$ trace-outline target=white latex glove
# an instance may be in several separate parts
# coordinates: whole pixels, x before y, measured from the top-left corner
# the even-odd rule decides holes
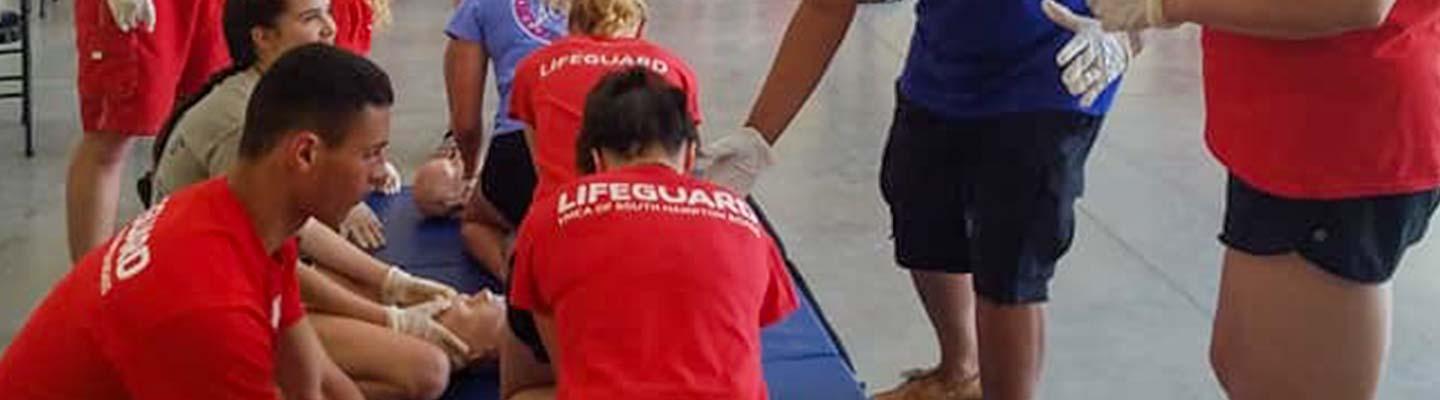
[[[380,181],[374,182],[373,191],[379,192],[386,195],[392,195],[397,194],[401,191],[402,185],[402,178],[398,169],[393,162],[386,161],[385,166],[385,177]]]
[[[699,170],[702,178],[726,187],[742,195],[748,194],[760,174],[775,163],[774,156],[769,144],[758,131],[747,127],[738,132],[715,141],[703,147],[696,166]]]
[[[385,245],[385,239],[381,222],[370,207],[362,202],[353,207],[338,227],[338,233],[363,249],[372,250]]]
[[[1106,89],[1124,73],[1133,54],[1128,33],[1108,33],[1103,31],[1100,22],[1095,19],[1078,15],[1054,0],[1042,0],[1042,10],[1046,16],[1060,26],[1075,33],[1056,55],[1056,63],[1062,69],[1061,80],[1070,94],[1080,96],[1080,106],[1089,108]]]
[[[1138,31],[1154,27],[1165,28],[1170,28],[1178,25],[1178,23],[1169,22],[1164,14],[1163,5],[1163,0],[1086,0],[1096,19],[1100,21],[1104,31]]]
[[[446,328],[435,319],[436,315],[452,306],[452,301],[445,298],[436,298],[430,301],[406,308],[391,306],[387,307],[387,318],[390,328],[397,332],[419,338],[442,348],[454,360],[458,355],[462,357],[470,352],[469,346],[455,334]]]
[[[133,29],[143,26],[147,32],[153,32],[156,24],[156,12],[153,0],[106,0],[117,27],[123,32],[128,32]]]
[[[457,291],[448,285],[428,279],[414,276],[392,265],[388,271],[381,288],[381,303],[389,304],[409,305],[438,298],[449,299],[457,295]]]

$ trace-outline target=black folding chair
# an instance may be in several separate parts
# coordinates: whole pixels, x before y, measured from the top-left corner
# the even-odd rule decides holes
[[[9,82],[20,81],[20,91],[6,92],[0,93],[0,100],[17,99],[21,100],[21,122],[23,126],[25,141],[25,157],[33,157],[35,152],[34,147],[33,124],[33,104],[32,89],[30,79],[32,73],[31,60],[30,0],[22,0],[20,13],[18,46],[11,44],[7,44],[0,48],[0,57],[7,56],[19,56],[22,71],[18,74],[0,76],[0,82]],[[52,0],[39,0],[43,16],[45,4]]]

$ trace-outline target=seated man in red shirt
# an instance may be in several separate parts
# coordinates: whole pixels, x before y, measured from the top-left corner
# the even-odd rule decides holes
[[[663,77],[640,66],[607,75],[588,96],[576,150],[581,172],[592,174],[560,186],[533,204],[517,238],[510,294],[511,308],[531,312],[546,355],[555,365],[555,398],[566,399],[761,399],[768,397],[761,370],[760,329],[784,318],[797,307],[791,281],[773,241],[743,198],[730,190],[686,174],[693,167],[698,137],[684,91],[667,83]],[[533,375],[515,360],[515,346],[502,348],[502,369],[502,393],[507,399],[552,391],[546,379],[516,379]],[[515,331],[526,337],[523,325]]]
[[[250,99],[236,165],[226,174],[175,193],[135,219],[108,242],[90,252],[48,294],[0,360],[0,397],[9,400],[56,399],[280,399],[360,399],[360,391],[326,355],[301,307],[296,278],[296,230],[310,217],[334,226],[370,189],[370,180],[383,172],[393,94],[388,76],[376,65],[351,53],[325,45],[307,45],[287,52],[260,80]]]

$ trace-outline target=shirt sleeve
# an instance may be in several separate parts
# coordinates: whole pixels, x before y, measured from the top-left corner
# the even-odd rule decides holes
[[[463,0],[455,10],[450,19],[445,30],[446,34],[453,39],[478,43],[484,43],[484,9],[480,0]]]
[[[544,239],[541,235],[545,233],[539,226],[550,225],[550,214],[538,209],[533,209],[531,213],[522,224],[514,246],[513,270],[510,275],[511,285],[508,294],[511,305],[519,309],[532,311],[541,314],[549,314],[550,310],[540,293],[537,280],[536,268],[540,261],[540,255],[544,250],[538,246]]]
[[[154,326],[146,335],[136,338],[128,353],[119,356],[117,368],[122,373],[122,382],[133,398],[150,400],[189,399],[246,400],[265,400],[278,399],[274,373],[274,352],[270,327],[257,310],[241,306],[198,308]]]
[[[770,253],[769,262],[770,279],[766,291],[760,314],[760,323],[762,327],[769,326],[782,320],[797,309],[798,305],[793,286],[793,282],[783,258],[773,244],[769,244]],[[766,239],[770,240],[767,235]]]
[[[299,290],[298,277],[296,269],[298,265],[298,239],[292,238],[282,246],[282,259],[284,271],[281,275],[281,295],[280,316],[278,329],[283,331],[289,328],[305,316],[304,309]]]
[[[702,108],[699,103],[700,93],[699,82],[692,70],[687,67],[680,70],[682,75],[681,77],[687,97],[687,110],[690,114],[693,120],[694,124],[698,126],[702,124],[703,120]]]
[[[538,51],[523,59],[514,70],[514,77],[511,91],[509,109],[509,117],[525,124],[533,129],[535,125],[535,110],[533,98],[537,89],[539,72],[535,66],[538,62],[536,58],[539,53]]]

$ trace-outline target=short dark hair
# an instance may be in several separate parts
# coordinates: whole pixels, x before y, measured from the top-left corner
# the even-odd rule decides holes
[[[330,146],[337,146],[344,142],[344,136],[359,113],[372,106],[387,107],[394,103],[394,95],[389,77],[384,71],[368,59],[329,45],[309,44],[288,51],[268,69],[253,90],[246,112],[244,130],[239,149],[241,158],[258,158],[272,149],[288,133],[303,130],[315,132]]]
[[[577,166],[582,173],[593,173],[596,169],[590,155],[592,150],[608,150],[629,156],[637,155],[653,144],[659,144],[672,154],[678,152],[685,144],[698,142],[699,138],[693,119],[688,110],[686,93],[647,68],[636,67],[610,73],[601,79],[587,96],[582,124],[577,142]]]

